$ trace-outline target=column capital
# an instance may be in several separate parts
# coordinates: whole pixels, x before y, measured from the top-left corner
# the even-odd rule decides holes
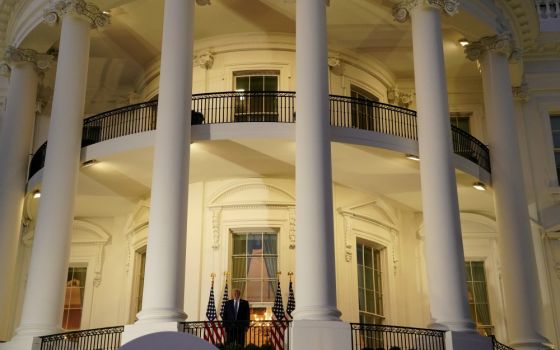
[[[465,47],[465,53],[467,58],[472,61],[476,61],[486,52],[495,52],[504,55],[511,60],[518,60],[521,56],[521,51],[515,47],[510,32],[505,32],[492,36],[484,37],[477,41],[471,43]]]
[[[32,49],[17,48],[13,46],[8,46],[4,53],[4,62],[0,68],[0,74],[8,73],[12,70],[10,66],[20,63],[32,63],[38,75],[40,76],[44,74],[44,72],[50,68],[54,60],[54,56],[47,54],[42,54]]]
[[[396,4],[393,8],[393,15],[395,20],[402,23],[406,22],[410,15],[412,10],[416,7],[421,6],[427,8],[433,8],[438,9],[447,15],[452,16],[458,13],[459,6],[460,4],[459,0],[405,0]]]
[[[95,4],[81,0],[59,0],[54,2],[52,6],[44,10],[43,19],[44,22],[50,25],[56,25],[63,16],[70,15],[78,17],[90,22],[93,27],[102,28],[110,23],[110,15],[108,12],[102,11]]]
[[[211,50],[206,50],[194,56],[193,60],[193,64],[194,66],[198,66],[205,69],[208,69],[212,68],[214,61],[214,54]]]

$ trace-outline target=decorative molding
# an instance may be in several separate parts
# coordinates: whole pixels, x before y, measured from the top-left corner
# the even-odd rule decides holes
[[[46,70],[47,70],[52,66],[55,59],[53,55],[45,54],[41,54],[34,50],[30,49],[17,48],[13,46],[8,46],[4,53],[4,62],[9,65],[13,65],[24,62],[33,64],[36,71],[39,76],[42,76]],[[3,70],[6,68],[2,68]]]
[[[343,212],[344,213],[341,213],[343,217],[344,235],[345,255],[345,261],[350,262],[352,258],[353,249],[352,234],[352,219],[351,221],[352,214]]]
[[[520,102],[524,102],[524,103],[528,102],[530,97],[529,94],[529,88],[527,83],[523,82],[520,86],[514,87],[512,87],[512,93],[515,100]]]
[[[459,5],[460,5],[459,0],[405,0],[394,6],[393,11],[393,16],[396,21],[402,23],[406,22],[410,18],[411,12],[415,7],[420,6],[431,8],[435,8],[450,16],[452,16],[458,13]]]
[[[216,249],[219,248],[220,244],[220,223],[221,219],[222,207],[215,207],[213,208],[212,209],[212,227],[213,241],[212,248]]]
[[[484,37],[477,41],[469,44],[465,48],[465,53],[467,58],[472,61],[477,61],[486,52],[493,52],[505,55],[509,59],[515,60],[521,58],[521,51],[513,47],[513,41],[510,32],[505,32],[494,36]]]
[[[51,7],[44,10],[43,19],[44,22],[50,25],[56,25],[64,16],[69,15],[85,19],[90,22],[93,27],[102,28],[110,23],[110,15],[108,12],[102,11],[95,4],[82,0],[58,0]]]
[[[5,62],[1,63],[0,64],[0,76],[9,78],[11,74],[11,69],[9,65]]]
[[[295,249],[296,245],[296,219],[295,206],[288,208],[289,224],[289,231],[288,235],[289,239],[289,248],[291,249]]]
[[[329,68],[333,73],[338,74],[342,74],[343,70],[343,67],[339,55],[329,55],[327,61]]]
[[[397,105],[401,107],[408,108],[412,103],[414,94],[414,90],[405,91],[401,91],[398,87],[387,89],[387,96],[389,104]]]
[[[205,69],[209,69],[212,68],[214,61],[214,53],[209,50],[207,50],[197,55],[193,58],[193,62],[194,66],[198,66]]]

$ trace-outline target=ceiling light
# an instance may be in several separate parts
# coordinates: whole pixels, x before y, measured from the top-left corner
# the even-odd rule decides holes
[[[35,190],[37,191],[34,191],[33,196],[34,199],[37,199],[41,197],[41,192],[39,190]]]
[[[409,154],[408,155],[407,153],[406,158],[410,160],[419,161],[420,159],[417,155]]]
[[[477,190],[481,191],[485,191],[486,189],[486,185],[480,182],[477,182],[473,184],[473,187]]]
[[[463,47],[467,46],[468,44],[469,46],[469,41],[467,39],[463,38],[459,40],[459,44]]]
[[[82,168],[84,168],[92,166],[97,163],[99,162],[95,159],[91,159],[91,160],[86,161],[83,163],[82,164]]]

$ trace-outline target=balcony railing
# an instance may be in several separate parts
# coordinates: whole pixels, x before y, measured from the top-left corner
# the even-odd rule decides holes
[[[361,324],[351,323],[352,337],[352,350],[445,350],[445,332],[437,330],[416,328],[381,325],[367,324]]]
[[[119,348],[121,341],[121,335],[124,330],[124,326],[113,327],[76,331],[44,336],[40,337],[40,350],[115,350]]]
[[[192,95],[192,124],[213,124],[255,122],[296,123],[295,92],[224,92]],[[341,96],[330,96],[330,124],[337,127],[354,128],[391,135],[417,141],[417,123],[415,111],[374,101]],[[157,101],[150,101],[105,112],[85,119],[82,137],[82,147],[123,136],[147,131],[155,130],[157,121]],[[454,152],[459,155],[477,164],[485,170],[490,171],[489,151],[487,147],[471,135],[452,125],[451,130]],[[29,178],[45,166],[46,142],[34,154],[30,165]]]
[[[249,325],[238,322],[228,322],[216,321],[212,322],[204,321],[199,322],[183,322],[180,331],[197,336],[216,345],[227,345],[231,343],[237,344],[239,349],[254,350],[274,350],[280,348],[289,350],[290,321],[250,321]]]
[[[514,350],[514,349],[503,344],[498,341],[495,336],[491,336],[493,345],[493,349],[496,350]]]

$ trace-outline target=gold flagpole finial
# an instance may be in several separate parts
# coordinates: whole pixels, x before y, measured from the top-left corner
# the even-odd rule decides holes
[[[216,275],[214,274],[216,273],[211,273],[210,276],[213,284]]]

